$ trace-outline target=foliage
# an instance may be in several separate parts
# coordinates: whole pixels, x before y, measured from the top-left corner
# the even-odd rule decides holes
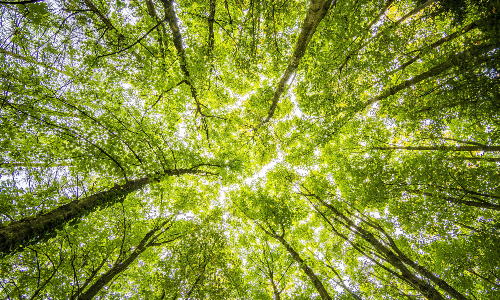
[[[7,299],[282,299],[494,299],[500,298],[500,155],[500,51],[499,2],[478,0],[358,1],[149,0],[145,1],[0,1],[0,297]]]

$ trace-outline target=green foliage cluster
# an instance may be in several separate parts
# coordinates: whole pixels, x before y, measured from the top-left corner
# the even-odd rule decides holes
[[[337,1],[171,0],[122,1],[80,0],[22,1],[0,1],[0,297],[4,299],[368,299],[498,299],[500,295],[500,20],[499,0],[382,0]]]

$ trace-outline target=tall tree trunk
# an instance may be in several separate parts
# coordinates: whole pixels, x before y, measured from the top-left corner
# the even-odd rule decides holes
[[[338,281],[337,283],[341,285],[343,289],[347,291],[351,296],[357,300],[362,300],[362,298],[355,293],[344,284],[343,279],[335,269],[334,267],[324,262],[327,267],[334,272],[338,279]]]
[[[402,259],[394,252],[381,243],[373,234],[355,224],[351,219],[346,216],[334,207],[316,195],[312,194],[302,194],[306,196],[312,196],[318,200],[321,204],[329,209],[338,218],[343,222],[339,222],[348,229],[362,238],[376,249],[380,253],[384,256],[386,261],[401,272],[401,277],[417,290],[429,300],[446,300],[437,290],[408,269]],[[327,217],[322,214],[323,218]],[[466,298],[458,298],[461,299],[468,299]],[[458,294],[461,293],[454,291]],[[334,225],[329,222],[332,226]]]
[[[26,218],[22,220],[12,222],[7,225],[0,228],[0,253],[12,253],[20,246],[37,242],[45,236],[53,232],[57,227],[62,226],[71,220],[81,217],[93,210],[107,207],[124,200],[127,195],[143,187],[153,181],[148,177],[144,177],[139,179],[129,181],[122,185],[116,185],[112,188],[84,198],[78,199],[66,204],[62,205],[47,213],[43,213]],[[170,176],[186,174],[195,174],[204,172],[193,168],[191,169],[181,169],[168,171],[162,176]]]
[[[378,150],[406,150],[427,151],[483,151],[485,152],[500,151],[500,146],[394,146],[390,147],[378,147],[372,148]]]
[[[400,91],[413,86],[418,83],[438,75],[451,68],[462,64],[467,61],[473,60],[477,63],[488,61],[492,58],[483,55],[498,46],[494,44],[489,44],[473,46],[463,52],[450,56],[447,60],[423,73],[420,74],[399,84],[387,89],[379,95],[365,102],[362,108],[366,108],[374,103],[393,95],[394,95]]]
[[[252,220],[263,232],[280,242],[286,249],[292,257],[299,265],[299,266],[310,279],[323,300],[330,300],[332,299],[325,288],[322,283],[313,271],[305,262],[295,250],[288,244],[284,238],[284,232],[280,237],[271,227],[269,231],[258,222],[252,218],[243,210],[241,210],[245,216]]]
[[[303,271],[310,279],[323,300],[330,300],[332,299],[326,290],[322,283],[317,276],[313,271],[305,262],[295,250],[286,241],[283,237],[278,235],[276,233],[271,236],[279,241],[286,249],[297,263],[299,264],[299,266]]]
[[[285,90],[287,84],[293,74],[296,70],[301,60],[305,53],[306,49],[320,22],[326,15],[332,4],[332,1],[326,0],[327,1],[319,0],[310,0],[309,7],[304,21],[293,53],[288,66],[279,82],[278,86],[274,94],[272,102],[267,116],[261,123],[261,125],[268,122],[273,116],[281,95]]]
[[[80,300],[89,300],[94,298],[100,290],[110,283],[113,279],[115,277],[120,274],[125,270],[136,260],[138,256],[142,253],[149,247],[155,245],[154,242],[158,236],[154,236],[156,232],[166,225],[170,221],[166,221],[156,228],[148,232],[131,254],[123,261],[118,261],[112,266],[110,270],[101,275],[97,281],[88,288],[85,292],[80,295],[73,295],[72,298]]]
[[[422,192],[409,190],[408,192],[409,192],[413,194],[419,194],[424,195],[428,197],[434,197],[443,199],[452,203],[465,205],[474,207],[483,208],[487,209],[500,211],[500,205],[496,204],[489,203],[485,201],[484,202],[476,201],[471,201],[463,200],[452,197],[426,192]],[[479,198],[474,198],[477,199]]]
[[[178,20],[173,4],[173,0],[162,0],[164,8],[166,21],[168,19],[169,26],[172,32],[173,42],[180,60],[179,64],[182,72],[186,78],[186,84],[188,84],[190,88],[192,96],[196,104],[196,112],[203,116],[202,108],[202,104],[198,100],[198,95],[197,90],[192,81],[191,75],[187,67],[187,59],[185,54],[185,50],[183,44],[181,32],[178,24]]]
[[[209,57],[210,57],[214,47],[214,36],[213,25],[215,20],[216,4],[216,0],[210,0],[210,8],[208,20],[209,29],[208,44],[208,51],[207,53]]]
[[[372,41],[376,40],[379,36],[384,35],[386,31],[394,30],[398,25],[436,1],[437,0],[429,0],[415,8],[404,16],[383,30],[379,30],[377,34],[366,39],[360,43],[359,47],[355,49],[348,54],[346,56],[343,62],[337,69],[340,73],[347,64],[351,58],[357,55],[357,53],[368,45]],[[371,28],[379,21],[381,16],[385,15],[386,12],[392,4],[394,2],[391,0],[387,0],[384,6],[375,19],[374,18],[365,31],[370,32]]]
[[[274,298],[274,300],[281,300],[280,293],[280,291],[279,291],[273,278],[271,278],[271,282],[273,290]]]
[[[394,250],[400,260],[412,268],[416,271],[421,275],[428,279],[437,285],[453,297],[460,300],[470,300],[456,290],[443,280],[435,275],[424,267],[412,260],[405,254],[398,247],[393,239],[376,221],[370,220],[362,219],[364,223],[375,229],[381,233],[388,239],[390,247]],[[369,235],[373,238],[375,238],[371,233],[363,229],[358,227],[358,229],[364,231],[363,235]],[[366,215],[362,215],[366,218]]]

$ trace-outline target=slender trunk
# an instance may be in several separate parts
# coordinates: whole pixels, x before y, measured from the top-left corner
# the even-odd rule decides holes
[[[210,10],[208,20],[209,29],[208,44],[208,55],[209,57],[212,51],[213,51],[214,45],[214,35],[213,26],[215,18],[216,6],[216,0],[210,0]]]
[[[280,98],[293,74],[296,70],[301,60],[305,53],[306,49],[320,22],[326,15],[332,4],[329,0],[325,1],[321,0],[310,0],[309,8],[302,26],[300,34],[295,46],[295,48],[288,66],[279,82],[278,86],[274,94],[272,102],[267,117],[262,121],[260,125],[268,122],[273,116]]]
[[[500,162],[500,158],[482,157],[459,157],[455,159],[459,159],[464,160],[477,161],[481,161],[496,162]]]
[[[366,31],[370,31],[373,25],[375,25],[386,12],[392,4],[395,1],[393,0],[387,0],[384,5],[384,6],[379,12],[377,15],[367,27]]]
[[[281,300],[280,293],[281,293],[278,288],[274,279],[274,273],[267,260],[267,258],[265,258],[266,262],[266,265],[268,273],[267,275],[268,275],[273,289],[274,299],[277,300]],[[264,255],[265,257],[265,253],[264,251]]]
[[[481,151],[485,152],[500,151],[500,146],[394,146],[390,147],[378,147],[372,148],[378,150],[406,150],[427,151]]]
[[[202,271],[198,275],[195,281],[189,290],[186,294],[186,299],[190,299],[189,298],[194,291],[196,287],[200,281],[203,277],[206,270],[206,267],[207,263],[204,263]]]
[[[424,267],[411,260],[398,249],[397,252],[399,257],[403,262],[411,267],[415,270],[421,275],[428,279],[437,285],[445,291],[450,295],[456,299],[461,300],[470,300],[456,290],[443,280],[435,275]]]
[[[165,14],[165,19],[168,20],[169,26],[172,32],[173,42],[178,54],[180,62],[180,67],[182,72],[187,79],[186,82],[190,87],[191,93],[196,105],[196,112],[202,116],[204,116],[202,109],[202,104],[198,101],[198,97],[197,90],[193,83],[191,78],[190,73],[187,67],[187,59],[185,54],[185,50],[182,43],[182,37],[180,29],[178,24],[178,20],[173,4],[173,0],[162,0],[164,8]]]
[[[164,22],[162,22],[161,25],[162,29],[158,28],[158,36],[159,36],[157,41],[162,55],[163,60],[165,56],[165,46],[163,42],[163,39],[166,35],[166,30]],[[149,16],[159,23],[160,19],[157,14],[152,0],[147,0],[146,3],[147,8]]]
[[[487,282],[495,286],[500,287],[500,284],[496,283],[492,281],[488,278],[481,275],[477,273],[472,269],[470,269],[467,271],[471,273],[472,274],[473,274]]]
[[[425,8],[429,6],[433,3],[437,1],[435,0],[429,0],[427,1],[415,8],[393,24],[394,27],[399,25],[399,24],[403,22],[412,16],[416,14]]]
[[[83,1],[88,8],[99,17],[104,24],[111,30],[115,30],[118,34],[119,33],[117,29],[113,26],[110,20],[105,16],[99,10],[94,4],[91,0],[83,0]]]
[[[450,41],[466,33],[475,28],[480,24],[482,20],[478,20],[469,24],[461,29],[453,33],[442,38],[425,48],[420,49],[420,54],[414,57],[400,66],[396,69],[390,72],[391,74],[403,70],[407,67],[420,59],[426,53],[430,50],[438,47],[445,43]]]
[[[97,281],[93,284],[83,293],[79,295],[73,295],[73,298],[80,300],[89,300],[94,298],[100,290],[110,283],[116,276],[120,274],[125,270],[136,260],[138,256],[142,253],[150,246],[157,236],[154,236],[155,233],[168,223],[168,220],[160,226],[148,232],[135,249],[126,259],[122,261],[118,261],[112,266],[110,270],[101,275]]]
[[[384,254],[388,262],[395,267],[400,270],[402,274],[414,288],[418,290],[423,295],[427,298],[431,300],[444,300],[445,298],[434,288],[418,277],[406,267],[401,259],[392,251],[386,247],[379,241],[370,233],[363,229],[357,226],[351,221],[350,225],[354,228],[359,232],[361,237],[374,247],[375,249]]]
[[[361,50],[365,47],[372,41],[378,38],[381,34],[385,34],[386,31],[392,30],[405,20],[414,15],[437,0],[429,0],[417,7],[407,14],[389,26],[383,31],[379,31],[376,35],[371,37],[367,40],[362,42],[359,47],[350,52],[345,58],[342,64],[337,68],[340,73],[347,64],[349,60],[355,56]],[[375,19],[368,25],[367,31],[370,31],[371,27],[378,21],[382,15],[384,15],[387,10],[393,2],[389,0],[385,4],[383,8],[379,13]]]
[[[324,287],[322,283],[313,271],[305,262],[295,250],[286,241],[283,237],[284,235],[284,228],[281,236],[277,234],[274,230],[269,231],[254,219],[249,216],[244,210],[241,210],[243,214],[254,222],[263,232],[280,242],[286,249],[292,257],[299,265],[299,266],[310,279],[323,300],[330,300],[332,299]]]
[[[344,222],[343,225],[365,240],[384,256],[386,261],[396,268],[401,271],[401,276],[411,285],[423,295],[430,300],[444,300],[445,298],[433,287],[423,280],[419,278],[412,272],[408,269],[398,255],[385,246],[372,234],[354,223],[354,222],[334,207],[317,196],[316,195],[312,195],[331,211],[340,219]]]
[[[377,230],[381,233],[388,239],[390,247],[395,251],[401,261],[412,268],[420,274],[434,283],[453,297],[459,300],[470,300],[452,287],[446,282],[428,270],[424,267],[412,260],[400,250],[391,236],[379,225],[375,222],[371,220],[361,219],[364,223]],[[366,234],[373,236],[372,234],[368,232],[363,229],[360,229],[366,232]],[[366,218],[366,215],[361,214]]]
[[[452,197],[442,195],[438,195],[431,193],[427,192],[423,192],[420,194],[430,197],[437,197],[456,204],[460,204],[474,207],[483,208],[487,209],[500,211],[500,205],[488,203],[489,202],[469,201],[463,200]]]
[[[338,282],[343,288],[344,290],[348,291],[351,296],[357,300],[362,300],[362,298],[360,297],[350,289],[344,284],[343,279],[335,269],[334,267],[326,263],[325,264],[328,268],[332,270],[337,277],[339,281]]]
[[[280,293],[273,279],[271,277],[271,282],[273,290],[274,298],[274,300],[281,300]]]
[[[118,44],[120,47],[120,45],[125,38],[125,36],[121,33],[118,30],[104,14],[100,11],[99,10],[92,1],[93,0],[82,0],[85,4],[93,13],[97,15],[100,20],[105,24],[108,30],[113,30],[117,33],[118,39]],[[142,60],[135,50],[130,51],[138,61]]]
[[[99,272],[107,261],[109,256],[108,254],[101,262],[99,266],[91,272],[90,276],[88,276],[86,280],[82,286],[80,287],[82,288],[77,288],[77,290],[70,298],[70,300],[75,300],[80,294],[90,283],[98,274]]]
[[[89,300],[94,298],[98,292],[110,282],[111,282],[113,278],[121,273],[131,265],[139,255],[147,249],[145,247],[141,248],[138,247],[129,257],[121,263],[115,265],[109,270],[105,273],[91,286],[86,291],[75,299],[82,300]]]
[[[148,177],[144,177],[139,179],[129,181],[122,185],[116,185],[112,188],[81,199],[73,200],[72,202],[62,205],[47,213],[38,214],[19,221],[12,222],[7,225],[0,228],[0,253],[13,253],[19,246],[38,242],[50,233],[54,233],[55,229],[67,223],[71,220],[81,217],[93,210],[104,208],[112,205],[123,200],[127,195],[143,187],[153,181]],[[187,174],[195,174],[203,171],[192,169],[179,169],[167,171],[163,176],[169,176]]]
[[[431,69],[388,89],[381,94],[365,102],[363,106],[365,108],[378,101],[384,99],[418,83],[438,75],[454,66],[460,65],[469,60],[474,60],[477,62],[481,62],[492,59],[489,56],[481,56],[497,46],[490,44],[482,45],[474,46],[463,52],[451,56],[447,60]]]
[[[330,300],[332,299],[324,287],[322,283],[313,271],[305,262],[295,250],[288,244],[284,238],[276,234],[272,235],[272,237],[279,241],[286,249],[294,259],[299,265],[299,266],[310,279],[323,300]]]

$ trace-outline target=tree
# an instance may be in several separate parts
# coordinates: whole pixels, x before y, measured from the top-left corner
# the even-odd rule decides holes
[[[243,1],[237,0],[37,1],[0,1],[0,150],[0,295],[7,299],[121,299],[125,298],[182,299],[497,299],[500,285],[499,120],[500,2],[463,0],[353,1]]]

